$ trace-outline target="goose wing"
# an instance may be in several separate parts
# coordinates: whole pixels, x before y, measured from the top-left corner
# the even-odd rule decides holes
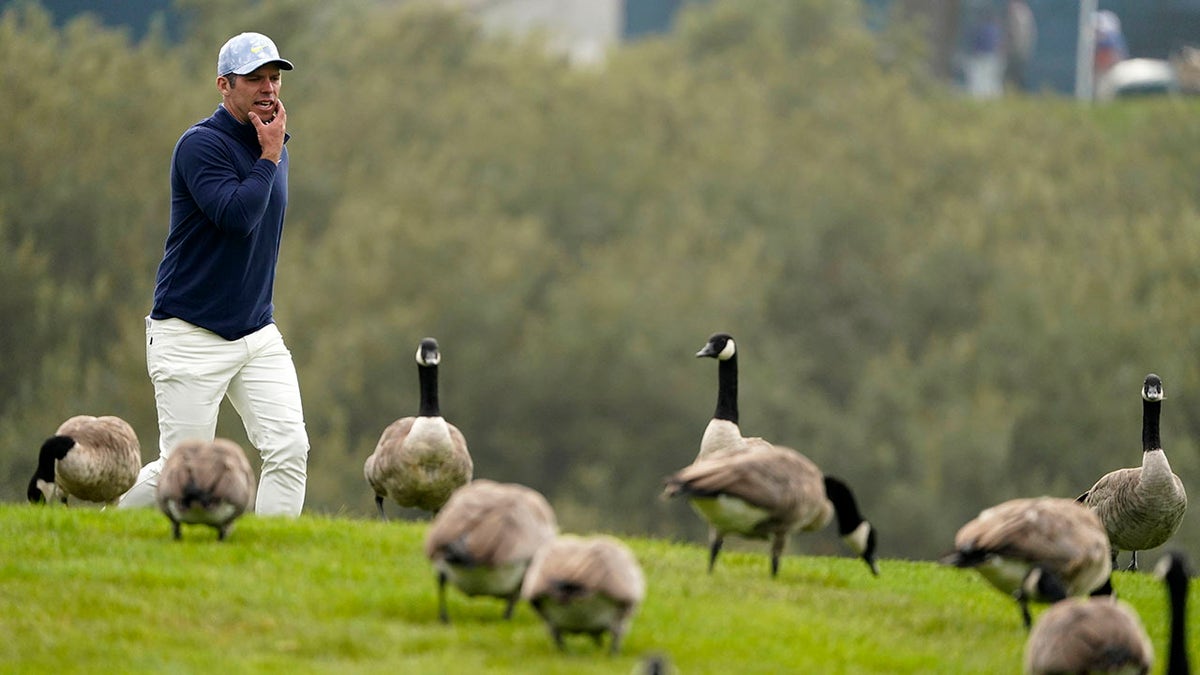
[[[514,484],[504,484],[480,478],[455,491],[431,524],[425,543],[425,555],[431,559],[444,555],[447,548],[455,547],[457,555],[465,556],[477,564],[493,566],[513,561],[530,559],[539,547],[556,534],[557,524],[553,510],[543,496],[533,489]]]
[[[207,471],[212,479],[210,491],[214,497],[235,506],[243,512],[254,503],[257,488],[253,470],[242,448],[231,441],[224,439],[215,439],[212,444],[212,452],[204,456],[208,461],[210,467]]]
[[[573,588],[585,595],[601,595],[626,606],[638,605],[644,597],[645,583],[641,569],[632,553],[624,544],[608,535],[590,537],[562,536],[547,544],[536,554],[530,566],[522,593],[523,597],[530,599],[557,594],[564,585]]]
[[[729,454],[696,462],[667,478],[666,496],[712,497],[723,496],[735,497],[751,505],[776,514],[792,514],[806,511],[813,503],[823,506],[826,502],[821,472],[810,460],[794,450],[780,446],[767,446],[752,452]]]
[[[956,535],[955,544],[958,551],[1000,555],[1007,558],[1020,559],[1054,565],[1061,569],[1071,568],[1081,561],[1107,556],[1108,548],[1107,536],[1099,519],[1094,513],[1071,500],[1043,497],[1041,498],[1012,500],[985,510],[975,519],[963,526]]]
[[[1103,476],[1086,492],[1076,499],[1081,503],[1094,507],[1108,503],[1114,500],[1125,500],[1130,498],[1135,492],[1141,478],[1142,467],[1131,467],[1111,471]]]
[[[377,494],[387,494],[387,487],[385,479],[392,471],[397,462],[399,453],[417,417],[406,417],[397,420],[388,425],[382,433],[373,452],[368,457],[364,465],[364,477]]]
[[[101,416],[80,415],[69,418],[59,426],[57,434],[71,437],[79,444],[94,447],[111,448],[113,452],[121,456],[133,454],[140,458],[140,446],[135,432],[125,420],[114,416]]]

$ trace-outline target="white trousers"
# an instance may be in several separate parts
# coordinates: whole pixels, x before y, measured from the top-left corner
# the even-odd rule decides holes
[[[119,507],[154,506],[157,480],[165,460],[180,442],[189,439],[214,439],[221,400],[227,396],[241,417],[249,440],[261,454],[262,468],[257,493],[256,514],[299,516],[305,497],[309,443],[304,422],[297,375],[292,358],[277,327],[273,323],[239,340],[229,341],[205,329],[178,319],[157,320],[146,318],[147,368],[154,387],[159,427],[159,457],[142,468],[136,483],[120,500]]]

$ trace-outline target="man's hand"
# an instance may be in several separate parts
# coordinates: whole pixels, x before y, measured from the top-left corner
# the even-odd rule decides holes
[[[268,159],[278,164],[281,159],[286,131],[286,111],[281,101],[276,100],[276,106],[274,115],[270,121],[264,123],[256,112],[250,111],[248,115],[252,124],[255,128],[262,151],[262,158]]]

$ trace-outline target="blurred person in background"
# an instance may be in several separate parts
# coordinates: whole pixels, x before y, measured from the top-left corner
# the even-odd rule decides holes
[[[998,13],[992,7],[984,7],[979,12],[971,26],[968,36],[968,52],[965,59],[964,68],[965,85],[968,92],[973,98],[984,99],[997,98],[1003,94],[1003,84],[1005,69],[1004,26]]]
[[[1018,91],[1029,91],[1028,70],[1036,48],[1037,30],[1035,17],[1026,0],[1009,0],[1005,28],[1006,50],[1005,79],[1009,86]]]
[[[1094,23],[1095,44],[1093,68],[1094,77],[1098,79],[1118,62],[1128,58],[1128,50],[1119,18],[1115,13],[1109,10],[1100,10],[1095,14]]]

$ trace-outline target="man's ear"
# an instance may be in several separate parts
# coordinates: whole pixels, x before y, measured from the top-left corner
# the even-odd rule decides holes
[[[216,85],[219,92],[223,95],[227,94],[230,91],[231,87],[229,80],[226,76],[221,75],[216,78]]]

